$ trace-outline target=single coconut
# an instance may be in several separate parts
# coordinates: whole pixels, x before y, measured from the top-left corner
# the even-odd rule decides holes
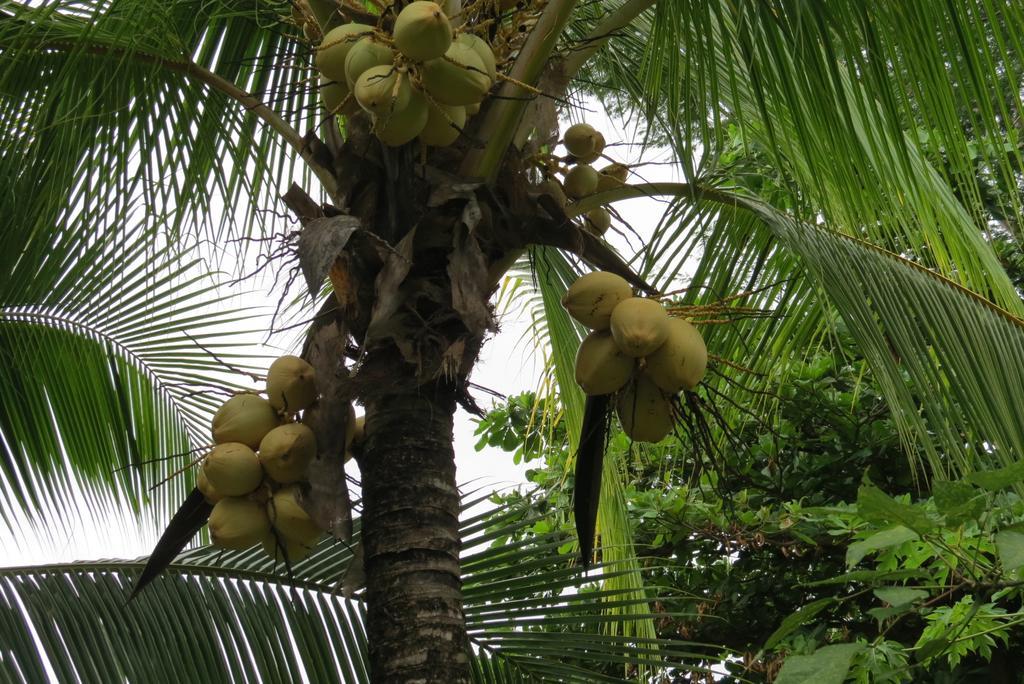
[[[568,204],[568,199],[562,185],[552,178],[541,181],[537,188],[540,193],[550,195],[560,206],[564,207]]]
[[[395,53],[386,45],[377,41],[376,37],[370,36],[358,41],[349,52],[345,64],[345,76],[346,82],[350,89],[354,88],[360,76],[370,68],[380,66],[391,66],[394,62]]]
[[[593,331],[583,340],[576,355],[575,378],[577,383],[587,395],[601,395],[614,393],[623,387],[629,379],[636,365],[636,359],[623,354],[608,331]]]
[[[572,168],[565,176],[563,184],[566,195],[573,199],[579,199],[593,193],[596,189],[598,181],[598,172],[592,167],[585,164],[580,164]]]
[[[390,64],[374,66],[364,71],[355,84],[353,93],[357,101],[363,109],[375,115],[382,115],[405,108],[409,103],[412,93],[412,89],[405,74],[401,73],[397,68]]]
[[[350,88],[343,82],[335,82],[321,75],[319,89],[320,98],[326,111],[330,116],[339,114],[350,115],[359,110],[356,104],[350,96]]]
[[[216,490],[209,482],[202,467],[197,470],[196,481],[196,486],[204,496],[205,500],[210,504],[214,504],[224,496]]]
[[[258,459],[269,477],[276,482],[283,484],[294,483],[304,478],[309,463],[315,458],[317,451],[316,438],[311,429],[301,423],[289,423],[271,430],[263,439],[260,444]]]
[[[349,23],[332,29],[326,34],[317,50],[315,58],[315,65],[319,72],[331,80],[341,83],[345,82],[345,61],[350,50],[361,37],[373,33],[374,27],[365,24]]]
[[[706,345],[700,333],[691,323],[679,318],[669,318],[669,334],[664,344],[646,357],[646,366],[645,371],[656,385],[663,390],[673,394],[685,389],[693,390],[703,378],[706,370],[708,358]]]
[[[425,144],[438,147],[447,147],[456,141],[465,125],[466,119],[466,107],[428,103],[428,118],[425,126],[420,135],[420,140]]]
[[[598,207],[588,212],[585,216],[585,224],[588,231],[599,237],[606,233],[610,227],[612,220],[610,212],[603,207]]]
[[[423,84],[433,99],[442,104],[457,106],[465,106],[480,102],[490,89],[491,81],[482,60],[471,47],[460,43],[453,43],[443,57],[426,62],[422,65],[421,74]]]
[[[305,543],[282,536],[275,538],[272,534],[262,540],[262,547],[267,556],[276,561],[285,561],[290,565],[305,559],[313,552],[315,545]]]
[[[242,550],[262,542],[270,533],[270,521],[264,507],[259,504],[244,498],[226,497],[217,502],[214,506],[208,521],[210,533],[214,545],[222,548]]]
[[[263,475],[259,459],[254,451],[245,444],[233,442],[218,444],[202,462],[202,471],[210,485],[222,496],[242,496],[255,490],[261,483]]]
[[[275,409],[291,414],[309,407],[317,398],[314,368],[307,362],[296,356],[286,355],[275,360],[268,370],[266,388],[269,402]]]
[[[474,50],[480,58],[489,77],[492,82],[497,79],[497,75],[496,58],[489,44],[483,39],[475,34],[467,33],[462,33],[456,38],[456,42],[467,46]]]
[[[596,147],[598,133],[591,125],[584,123],[579,123],[571,126],[566,130],[563,139],[563,143],[570,154],[578,158],[584,157],[592,154]]]
[[[404,145],[419,136],[425,127],[429,116],[429,111],[426,97],[419,91],[410,88],[410,97],[405,107],[392,110],[379,115],[375,118],[374,133],[384,144],[393,147]]]
[[[596,192],[602,192],[620,187],[625,184],[629,173],[629,167],[625,165],[617,163],[613,163],[600,170]]]
[[[661,441],[671,432],[674,426],[671,403],[657,386],[646,375],[640,374],[620,395],[617,402],[617,414],[624,431],[632,440],[655,443]]]
[[[452,43],[452,28],[447,16],[437,3],[418,0],[406,6],[399,14],[395,22],[393,32],[393,41],[398,50],[409,59],[416,61],[425,61],[438,58],[445,54]]]
[[[266,400],[255,394],[244,393],[235,395],[226,401],[214,415],[212,423],[212,435],[215,443],[239,442],[248,446],[252,449],[258,448],[260,441],[268,432],[279,424],[279,417],[273,406]]]
[[[601,271],[595,271],[582,276],[571,285],[561,300],[563,306],[573,318],[585,326],[594,330],[604,330],[609,327],[612,311],[622,302],[632,297],[632,288],[622,277],[612,273]]]
[[[467,117],[477,114],[480,110],[481,106],[479,102],[466,105],[466,109]]]
[[[668,337],[670,318],[658,300],[635,297],[620,302],[612,312],[610,318],[610,331],[621,350],[629,356],[638,357],[647,356],[659,348]]]
[[[300,491],[298,485],[291,485],[277,491],[267,505],[267,512],[270,523],[278,534],[290,539],[311,545],[322,535],[322,531],[300,505]]]
[[[606,143],[605,139],[602,133],[596,131],[593,151],[587,155],[577,156],[577,162],[583,164],[591,164],[596,161],[602,156]]]

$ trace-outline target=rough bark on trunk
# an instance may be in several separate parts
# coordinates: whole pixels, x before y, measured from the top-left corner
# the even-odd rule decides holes
[[[397,378],[393,387],[382,387],[366,400],[366,442],[360,464],[363,475],[363,540],[365,557],[367,616],[372,682],[383,684],[420,683],[453,684],[470,681],[459,562],[460,542],[458,524],[459,497],[456,486],[452,431],[456,399],[454,388],[441,380],[417,387],[406,378]],[[413,369],[400,363],[393,364],[392,373],[413,375]]]

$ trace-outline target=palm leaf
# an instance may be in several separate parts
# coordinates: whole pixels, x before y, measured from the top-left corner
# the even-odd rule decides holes
[[[167,573],[129,605],[124,603],[145,560],[107,561],[2,569],[0,576],[0,667],[39,680],[50,670],[62,677],[99,681],[249,681],[254,669],[272,680],[368,681],[362,604],[339,597],[336,585],[353,557],[348,547],[325,540],[310,557],[294,566],[291,578],[258,550],[231,553],[203,546],[180,556]],[[510,545],[504,541],[539,521],[524,509],[476,515],[463,521],[465,611],[474,653],[474,670],[479,682],[620,681],[592,665],[690,668],[687,664],[716,653],[715,649],[662,639],[621,638],[602,634],[601,627],[620,619],[603,612],[605,604],[628,605],[649,613],[648,599],[593,588],[619,571],[607,566],[583,578],[556,549],[567,541],[557,529]],[[538,628],[558,628],[553,634]]]

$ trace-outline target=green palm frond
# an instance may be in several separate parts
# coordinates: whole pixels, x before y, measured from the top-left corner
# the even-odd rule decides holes
[[[315,125],[315,88],[301,79],[309,51],[279,19],[290,10],[286,3],[176,2],[162,4],[133,0],[94,3],[59,0],[42,4],[7,2],[2,5],[9,17],[0,26],[0,122],[5,153],[0,161],[0,175],[15,182],[2,203],[11,225],[23,236],[51,230],[68,216],[87,215],[91,230],[115,230],[117,218],[134,208],[152,217],[166,217],[169,234],[206,238],[222,248],[224,236],[268,233],[264,210],[274,207],[279,184],[302,172],[293,168],[299,129]],[[292,140],[281,134],[284,127],[292,127]],[[268,124],[273,116],[281,128]]]
[[[61,679],[83,678],[92,681],[249,681],[255,669],[274,681],[298,681],[305,675],[316,681],[368,682],[362,605],[339,596],[337,584],[353,557],[348,546],[324,540],[312,556],[294,566],[291,578],[260,551],[226,552],[205,546],[183,554],[139,599],[124,605],[145,559],[0,569],[0,672],[42,681],[49,668]],[[462,524],[465,608],[478,682],[623,681],[594,667],[624,668],[645,663],[653,668],[679,667],[717,652],[667,639],[622,638],[608,635],[601,627],[620,619],[601,611],[607,604],[630,605],[650,615],[649,598],[636,598],[616,591],[596,590],[602,579],[617,575],[616,567],[606,567],[583,577],[557,548],[569,541],[557,530],[511,544],[505,540],[539,520],[524,509],[476,515]]]

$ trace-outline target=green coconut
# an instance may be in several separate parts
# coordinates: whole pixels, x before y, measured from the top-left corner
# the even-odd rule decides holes
[[[306,469],[317,453],[316,438],[311,429],[301,423],[289,423],[271,430],[261,441],[258,457],[260,463],[269,477],[276,482],[286,484],[297,482],[305,477]]]
[[[378,65],[364,71],[356,82],[353,91],[355,97],[360,106],[367,111],[375,115],[380,115],[405,108],[409,103],[412,92],[407,76],[392,65]]]
[[[610,227],[612,222],[612,218],[610,212],[603,207],[598,207],[588,212],[585,216],[585,224],[587,231],[599,237],[605,234]]]
[[[372,36],[360,39],[350,50],[345,62],[345,81],[350,89],[354,88],[360,76],[370,68],[378,66],[389,66],[394,64],[395,52]]]
[[[483,39],[475,34],[467,33],[461,33],[456,39],[456,43],[470,47],[479,56],[490,79],[493,83],[497,78],[497,69],[495,56],[489,44]]]
[[[573,199],[579,199],[593,193],[596,189],[598,181],[598,172],[592,167],[585,164],[581,164],[573,167],[565,176],[563,184],[566,195]]]
[[[286,355],[275,360],[268,370],[266,388],[269,403],[276,409],[291,414],[309,407],[317,399],[317,392],[314,369],[308,362],[296,356]]]
[[[350,50],[360,38],[375,31],[373,27],[365,24],[349,23],[330,30],[324,37],[316,53],[314,61],[319,72],[331,80],[341,83],[346,82],[345,69],[346,58]]]
[[[583,164],[591,164],[596,161],[602,156],[606,143],[605,139],[602,133],[596,131],[593,151],[589,154],[580,156],[577,156],[577,162]]]
[[[594,152],[597,142],[599,133],[590,125],[583,123],[571,125],[565,132],[563,138],[563,143],[570,154],[578,158],[584,157],[590,155]]]
[[[636,297],[632,297],[621,302],[615,307],[610,316],[610,331],[616,342],[625,354],[635,357],[644,357],[658,349],[668,337],[670,318],[658,300]]]
[[[262,547],[267,556],[276,561],[285,561],[290,565],[301,561],[308,557],[315,549],[315,544],[307,544],[297,540],[293,540],[283,536],[275,537],[271,534],[262,541]]]
[[[476,114],[480,111],[481,106],[479,102],[468,105],[466,105],[466,109],[467,117],[472,116]]]
[[[577,352],[575,366],[575,379],[586,395],[601,395],[614,393],[626,384],[633,372],[636,365],[636,359],[623,354],[608,331],[594,331],[585,337]]]
[[[330,115],[344,114],[349,115],[359,110],[350,96],[350,90],[345,82],[335,82],[321,75],[319,83],[319,94],[325,110]]]
[[[230,549],[243,550],[260,543],[270,534],[270,520],[263,506],[247,499],[234,497],[226,497],[215,503],[208,522],[211,538],[215,546]]]
[[[415,61],[425,61],[438,58],[445,54],[452,43],[452,28],[447,16],[437,3],[418,0],[404,7],[395,21],[393,32],[393,40],[397,49],[408,58]]]
[[[210,485],[222,496],[242,496],[255,490],[262,483],[263,475],[259,459],[254,451],[246,445],[241,443],[230,442],[217,445],[205,459],[202,464],[202,471]]]
[[[428,118],[425,126],[420,135],[420,140],[425,144],[438,147],[447,147],[456,141],[465,125],[466,119],[466,107],[428,103]]]
[[[693,390],[705,376],[708,358],[707,349],[701,334],[691,323],[679,318],[670,318],[668,337],[662,346],[646,357],[646,372],[655,384],[665,391],[674,394],[684,389]]]
[[[657,386],[647,376],[640,374],[619,396],[617,403],[617,414],[624,431],[632,440],[653,443],[661,442],[672,430],[675,424],[670,401]]]
[[[559,182],[552,177],[543,181],[538,185],[537,190],[542,194],[550,195],[560,206],[565,207],[568,203],[568,199],[564,190]]]
[[[613,163],[599,170],[599,177],[596,192],[602,192],[620,187],[625,184],[629,173],[629,167],[625,165],[617,163]]]
[[[212,423],[212,435],[215,443],[239,442],[255,450],[264,436],[280,423],[279,416],[273,406],[266,400],[256,394],[244,393],[233,396],[224,403],[215,414]]]
[[[298,485],[292,485],[278,490],[267,504],[266,508],[270,523],[278,535],[282,535],[288,539],[311,545],[322,536],[322,531],[301,506],[300,502],[301,494]]]
[[[632,287],[622,277],[612,273],[601,271],[596,271],[583,275],[571,285],[561,300],[563,306],[573,318],[585,326],[594,330],[604,330],[609,328],[612,312],[622,301],[632,298]]]
[[[198,488],[208,503],[214,504],[225,496],[218,492],[210,483],[202,467],[197,470],[196,479],[196,488]]]
[[[431,60],[422,64],[421,75],[423,84],[433,99],[439,103],[454,106],[466,106],[481,102],[490,88],[491,82],[484,64],[474,49],[462,43],[453,43],[442,58]]]
[[[381,114],[375,118],[374,133],[384,144],[393,147],[401,146],[411,141],[421,134],[425,127],[429,116],[428,104],[425,96],[419,90],[410,90],[410,95],[407,105],[403,108]]]

